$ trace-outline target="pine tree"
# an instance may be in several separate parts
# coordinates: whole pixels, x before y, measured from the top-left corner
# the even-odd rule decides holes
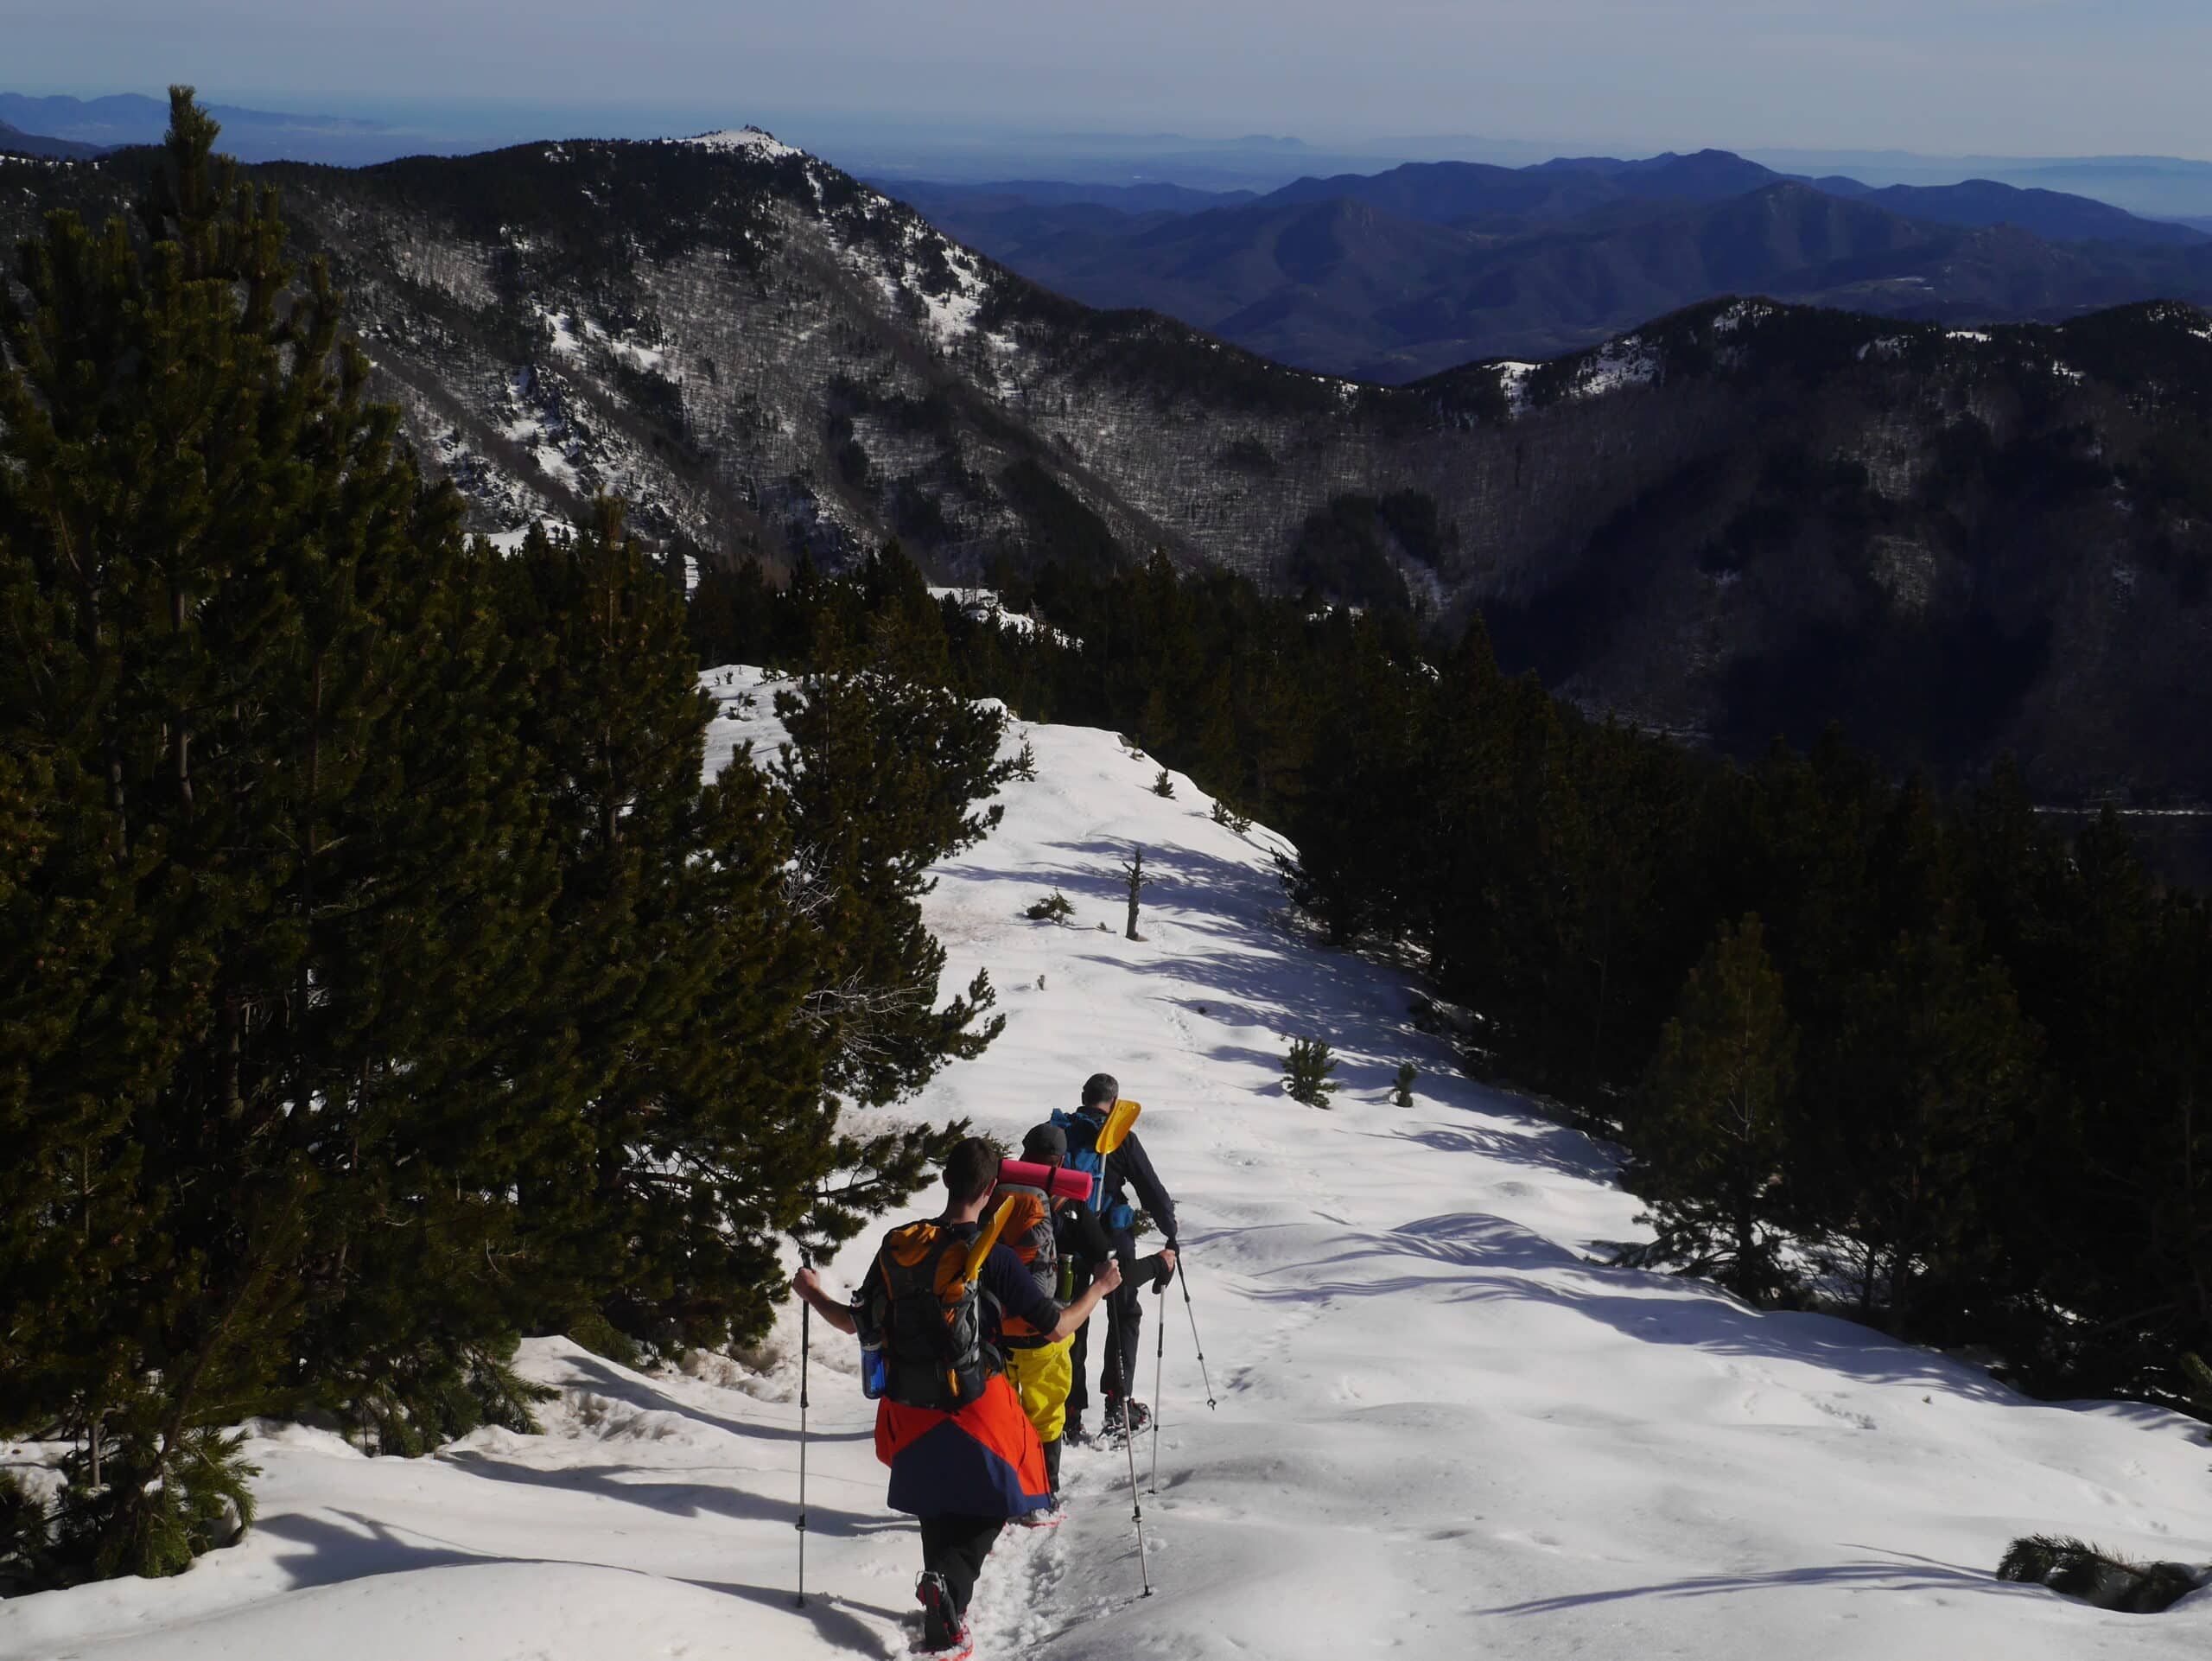
[[[1761,921],[1754,914],[1722,929],[1686,987],[1680,1014],[1667,1024],[1649,1079],[1628,1180],[1633,1190],[1650,1202],[1656,1235],[1647,1257],[1715,1276],[1747,1301],[1771,1297],[1785,1282],[1775,1251],[1780,1206],[1776,1192],[1784,1170],[1796,1039],[1785,1007],[1783,983],[1765,951]]]
[[[361,1283],[348,1244],[368,1216],[438,1234],[456,1259],[476,1255],[472,1216],[416,1217],[407,1200],[454,1190],[418,1133],[474,1105],[485,1029],[454,1011],[528,992],[522,950],[543,881],[524,799],[527,759],[488,702],[506,647],[458,533],[458,506],[394,447],[397,413],[365,400],[366,360],[339,341],[340,303],[321,266],[289,270],[273,195],[245,189],[212,153],[215,124],[176,88],[168,156],[133,233],[119,222],[98,237],[60,213],[20,263],[29,309],[7,317],[10,366],[0,376],[0,532],[10,587],[39,621],[31,674],[6,682],[8,749],[39,811],[27,844],[57,906],[6,945],[0,988],[26,984],[20,950],[57,928],[86,955],[64,969],[32,960],[28,978],[60,994],[29,1038],[31,1142],[16,1151],[52,1239],[86,1242],[66,1263],[36,1244],[0,1267],[9,1339],[33,1345],[8,1410],[71,1424],[85,1442],[60,1549],[102,1572],[174,1572],[208,1540],[238,1473],[209,1429],[311,1393],[315,1328]]]
[[[804,1012],[821,966],[822,939],[794,906],[783,875],[795,851],[777,792],[764,772],[741,754],[709,785],[700,778],[714,699],[696,683],[681,595],[626,528],[619,504],[603,500],[570,535],[531,537],[501,568],[505,608],[518,629],[544,646],[522,732],[540,764],[560,875],[544,938],[543,989],[517,1022],[512,1050],[529,1060],[510,1083],[521,1119],[504,1143],[519,1212],[499,1261],[515,1321],[533,1331],[599,1323],[665,1349],[751,1334],[766,1318],[776,1236],[815,1221],[815,1193],[834,1168],[832,1117],[823,1091],[823,1054]],[[431,1371],[451,1403],[457,1374],[474,1376],[487,1411],[513,1412],[496,1351],[480,1348]]]
[[[1419,1076],[1413,1062],[1407,1061],[1401,1064],[1394,1077],[1393,1104],[1402,1108],[1409,1108],[1415,1104],[1412,1089]]]
[[[1329,1107],[1329,1098],[1338,1087],[1331,1079],[1338,1061],[1325,1040],[1300,1038],[1294,1040],[1287,1054],[1284,1066],[1286,1092],[1294,1100],[1313,1107]]]
[[[2004,1149],[2034,1104],[2039,1034],[2022,1016],[2000,965],[1974,959],[1953,919],[1946,915],[1922,932],[1899,937],[1884,968],[1861,986],[1851,1026],[1858,1112],[1838,1128],[1831,1157],[1849,1197],[1848,1230],[1858,1244],[1854,1269],[1862,1309],[1885,1311],[1893,1331],[1910,1333],[1972,1298],[1971,1285],[1997,1265],[1999,1240],[1990,1225],[2003,1198]]]
[[[982,1016],[996,999],[985,971],[945,1006],[934,1003],[945,953],[924,926],[918,901],[933,887],[927,867],[978,842],[1002,818],[1002,806],[982,805],[1011,777],[1009,766],[997,758],[1005,716],[942,690],[871,671],[809,676],[775,702],[791,739],[773,773],[788,801],[802,909],[825,939],[827,979],[808,997],[807,1014],[831,1046],[826,1086],[860,1103],[887,1104],[916,1091],[948,1060],[978,1054],[1003,1026],[1003,1016]]]

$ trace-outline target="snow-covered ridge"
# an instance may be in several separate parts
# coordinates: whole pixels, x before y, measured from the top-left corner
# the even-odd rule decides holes
[[[771,160],[805,156],[807,152],[777,140],[772,135],[756,126],[748,125],[742,128],[710,132],[671,141],[719,151],[739,153]]]
[[[944,988],[990,969],[1008,1026],[985,1056],[943,1072],[910,1111],[1014,1138],[1103,1066],[1145,1107],[1140,1131],[1178,1204],[1192,1299],[1146,1297],[1141,1395],[1161,1407],[1158,1492],[1141,1494],[1154,1598],[1141,1600],[1126,1462],[1103,1449],[1070,1449],[1071,1520],[1055,1533],[1011,1531],[987,1565],[975,1613],[982,1661],[1342,1661],[1354,1656],[1958,1661],[2196,1657],[2212,1637],[2212,1593],[2156,1618],[2104,1614],[1990,1573],[2011,1536],[2055,1528],[2145,1557],[2212,1556],[2212,1494],[2202,1426],[2140,1405],[2034,1403],[1968,1365],[1817,1314],[1755,1313],[1705,1284],[1605,1266],[1611,1244],[1640,1233],[1611,1149],[1459,1073],[1445,1043],[1413,1028],[1403,972],[1325,950],[1287,916],[1272,862],[1281,838],[1219,826],[1188,777],[1154,795],[1157,764],[1103,731],[1038,724],[1007,733],[1034,750],[1036,780],[1008,785],[997,830],[938,870],[925,915],[949,952]],[[327,1432],[256,1425],[262,1524],[175,1581],[116,1582],[0,1602],[3,1661],[385,1661],[442,1653],[493,1661],[619,1661],[680,1654],[817,1661],[902,1654],[918,1554],[913,1529],[887,1511],[850,1343],[813,1326],[807,1455],[807,1608],[791,1607],[799,1491],[798,1321],[789,1312],[756,1352],[646,1376],[553,1338],[527,1343],[522,1369],[563,1391],[537,1438],[484,1430],[426,1460],[362,1459]],[[779,741],[770,678],[734,666],[700,678],[719,703],[706,767]],[[1336,1048],[1341,1090],[1328,1111],[1289,1101],[1278,1072],[1289,1039],[1319,1035]],[[1140,844],[1158,882],[1144,894],[1139,941],[1124,939],[1118,862]],[[833,1287],[856,1283],[875,1244],[864,1234],[824,1268]],[[1068,925],[1028,921],[1023,908],[1057,888],[1076,907]],[[1402,1060],[1419,1069],[1411,1109],[1387,1099]],[[1208,1410],[1192,1324],[1197,1324],[1219,1407]]]
[[[1532,406],[1531,380],[1558,366],[1565,380],[1550,382],[1560,401],[1602,398],[1633,386],[1651,385],[1660,378],[1662,360],[1659,344],[1631,333],[1565,360],[1542,363],[1506,360],[1492,365],[1511,416],[1519,417]]]

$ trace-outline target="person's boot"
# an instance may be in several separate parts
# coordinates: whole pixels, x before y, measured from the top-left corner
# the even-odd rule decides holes
[[[1116,1397],[1106,1403],[1105,1422],[1101,1433],[1101,1439],[1106,1445],[1118,1447],[1122,1445],[1125,1431],[1131,1435],[1141,1434],[1149,1425],[1151,1415],[1141,1402],[1130,1401],[1125,1403]],[[1124,1406],[1127,1410],[1125,1427]]]
[[[918,1578],[915,1594],[924,1611],[922,1635],[915,1648],[917,1653],[943,1661],[963,1661],[972,1653],[972,1642],[964,1620],[954,1611],[950,1588],[940,1572],[925,1570]]]
[[[1071,1414],[1065,1420],[1061,1441],[1067,1445],[1080,1446],[1088,1445],[1093,1439],[1085,1429],[1081,1416]]]

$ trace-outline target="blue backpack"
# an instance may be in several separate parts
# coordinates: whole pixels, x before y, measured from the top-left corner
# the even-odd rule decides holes
[[[1100,1203],[1096,1208],[1103,1225],[1114,1233],[1132,1230],[1135,1219],[1135,1208],[1124,1201],[1106,1207],[1104,1181],[1108,1160],[1096,1147],[1096,1136],[1103,1127],[1103,1121],[1084,1114],[1054,1111],[1050,1122],[1065,1132],[1068,1146],[1065,1168],[1088,1174],[1094,1179],[1094,1191]]]

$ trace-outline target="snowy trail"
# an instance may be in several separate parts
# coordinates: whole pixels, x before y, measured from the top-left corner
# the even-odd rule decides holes
[[[981,1658],[1204,1661],[1369,1655],[2005,1658],[2006,1661],[2197,1654],[2212,1633],[2212,1594],[2158,1618],[2105,1614],[1989,1574],[2012,1535],[2056,1528],[2145,1556],[2212,1558],[2212,1473],[2201,1426],[2141,1406],[2031,1403],[1969,1368],[1822,1316],[1755,1314],[1705,1286],[1601,1266],[1602,1245],[1638,1232],[1605,1149],[1452,1072],[1446,1052],[1408,1027],[1403,977],[1319,949],[1284,927],[1264,831],[1234,837],[1183,778],[1172,801],[1148,792],[1155,767],[1097,731],[1035,728],[1038,780],[1010,786],[1001,830],[944,870],[929,914],[949,950],[948,984],[989,967],[1009,1025],[986,1057],[943,1075],[914,1109],[1015,1137],[1103,1066],[1146,1105],[1142,1132],[1183,1212],[1192,1295],[1220,1406],[1208,1413],[1179,1292],[1147,1302],[1142,1394],[1160,1320],[1166,1335],[1159,1493],[1141,1495],[1155,1596],[1140,1600],[1126,1463],[1118,1451],[1070,1449],[1071,1519],[1058,1531],[1010,1531],[987,1569],[975,1612]],[[288,1427],[261,1441],[263,1526],[174,1582],[108,1584],[0,1604],[0,1658],[367,1661],[372,1658],[821,1658],[905,1654],[918,1554],[911,1523],[886,1511],[850,1341],[816,1333],[809,1461],[808,1607],[793,1609],[798,1428],[795,1314],[747,1367],[645,1378],[558,1340],[528,1346],[526,1370],[564,1388],[540,1438],[484,1432],[426,1461],[364,1460],[327,1435]],[[1331,1111],[1288,1101],[1279,1066],[1290,1037],[1325,1035],[1343,1057]],[[1157,873],[1136,944],[1123,939],[1116,863],[1139,841]],[[1020,910],[1057,885],[1077,907],[1073,926],[1027,923]],[[717,726],[715,755],[775,728],[760,707]],[[1390,1074],[1408,1058],[1423,1072],[1410,1111],[1388,1104]],[[864,1238],[830,1268],[832,1285],[856,1282],[870,1247]]]

